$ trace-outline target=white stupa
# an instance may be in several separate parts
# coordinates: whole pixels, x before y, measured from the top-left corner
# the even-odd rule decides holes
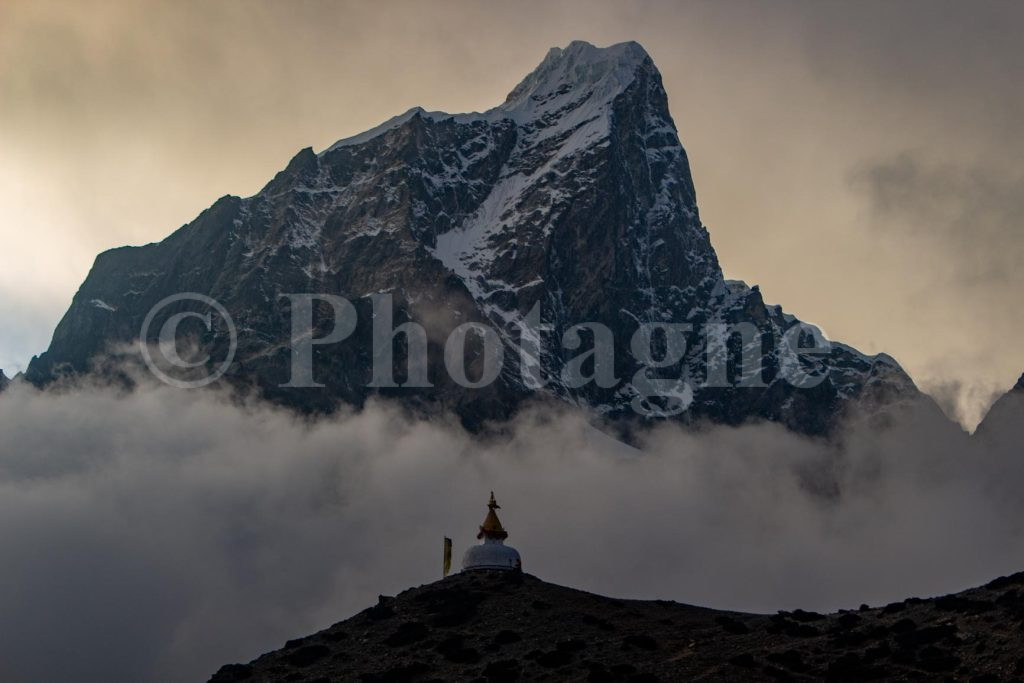
[[[463,557],[462,566],[463,571],[492,570],[521,571],[522,565],[519,553],[513,548],[504,544],[508,534],[503,528],[495,511],[500,507],[496,502],[492,491],[488,505],[489,510],[483,524],[479,528],[478,539],[482,539],[482,543],[468,548]]]

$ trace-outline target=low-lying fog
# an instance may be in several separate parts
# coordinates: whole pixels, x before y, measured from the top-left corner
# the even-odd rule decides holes
[[[984,443],[910,409],[894,428],[862,423],[848,426],[839,445],[804,439],[773,425],[688,431],[666,424],[653,431],[637,451],[591,428],[579,413],[529,410],[514,423],[507,438],[479,441],[452,423],[414,421],[386,403],[309,425],[272,406],[235,404],[215,392],[149,387],[127,394],[98,386],[47,394],[15,384],[0,396],[0,671],[5,681],[201,681],[224,663],[243,661],[351,615],[385,595],[440,578],[442,536],[455,539],[456,560],[475,537],[490,489],[496,492],[511,544],[522,552],[525,570],[549,581],[618,597],[659,598],[748,612],[795,608],[827,610],[958,590],[1024,567],[1024,469],[1016,451],[1020,429]]]

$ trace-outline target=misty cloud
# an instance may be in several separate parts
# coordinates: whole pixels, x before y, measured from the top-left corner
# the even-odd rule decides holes
[[[48,395],[17,385],[0,396],[0,541],[5,557],[0,566],[0,667],[5,680],[178,681],[201,679],[225,662],[249,659],[294,637],[323,627],[373,603],[378,595],[439,578],[441,536],[454,537],[458,556],[473,539],[489,489],[497,492],[512,542],[523,554],[526,570],[551,581],[622,597],[663,598],[732,609],[837,608],[955,590],[1024,566],[1019,490],[1024,474],[1012,448],[1015,434],[983,453],[973,453],[968,438],[911,410],[901,417],[901,428],[850,427],[841,446],[801,438],[773,425],[684,431],[668,425],[651,432],[640,451],[623,445],[588,426],[581,414],[545,408],[523,414],[502,437],[472,438],[454,424],[414,421],[387,404],[311,424],[266,405],[234,403],[216,394],[149,387],[127,394],[94,386]]]
[[[994,283],[1003,284],[1013,280],[1018,285],[1024,284],[1024,276],[1016,272],[1024,254],[1024,244],[1020,239],[1024,216],[1024,179],[992,167],[929,163],[919,154],[905,152],[893,158],[863,165],[852,174],[851,182],[867,196],[876,219],[875,227],[883,231],[896,231],[914,239],[921,247],[942,250],[945,269],[934,274],[936,280],[971,287]]]
[[[932,394],[952,418],[973,429],[995,399],[1012,385],[1014,375],[994,372],[994,368],[1009,363],[1022,364],[1017,341],[1021,318],[1015,303],[1024,287],[1024,242],[1021,238],[1024,221],[1024,177],[996,159],[973,163],[936,160],[936,156],[917,150],[858,164],[847,176],[851,187],[866,203],[865,228],[874,237],[879,256],[913,252],[913,262],[904,265],[910,275],[898,295],[910,309],[904,319],[914,322],[923,333],[929,327],[947,348],[924,362],[918,358],[913,374],[920,388]],[[898,305],[888,300],[879,305],[889,307]]]
[[[961,425],[978,425],[987,415],[990,406],[1006,392],[1006,387],[999,385],[986,385],[979,382],[967,383],[954,379],[941,379],[945,373],[938,369],[932,376],[934,378],[922,382],[920,388],[933,398],[947,416]]]

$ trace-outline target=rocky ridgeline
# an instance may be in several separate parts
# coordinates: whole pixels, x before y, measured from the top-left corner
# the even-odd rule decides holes
[[[222,666],[210,683],[294,681],[308,683],[334,682],[477,681],[481,683],[541,681],[803,680],[807,681],[920,680],[1007,681],[1024,679],[1024,573],[1001,578],[979,588],[939,598],[911,599],[878,608],[862,607],[827,615],[797,610],[768,616],[726,612],[663,601],[618,600],[554,585],[525,574],[486,571],[460,574],[389,597],[380,596],[378,604],[317,634],[290,641],[282,649],[264,655],[250,663]]]

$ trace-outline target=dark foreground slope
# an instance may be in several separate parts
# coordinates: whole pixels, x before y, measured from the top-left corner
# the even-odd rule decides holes
[[[617,600],[543,582],[531,575],[480,572],[461,574],[390,597],[381,597],[378,604],[317,634],[292,641],[248,664],[227,665],[215,674],[211,683],[279,681],[536,681],[831,680],[944,680],[987,681],[1020,680],[1024,675],[1024,573],[998,579],[985,586],[941,598],[912,599],[882,607],[822,615],[798,611],[767,616],[726,612],[663,601]]]

